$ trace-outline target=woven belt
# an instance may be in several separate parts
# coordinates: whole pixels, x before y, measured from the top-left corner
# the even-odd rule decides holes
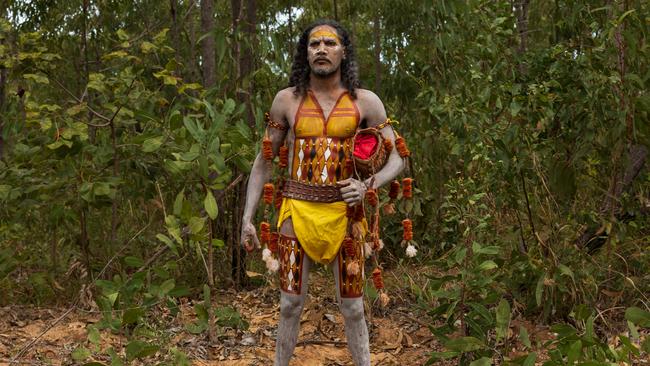
[[[292,180],[285,181],[283,196],[289,198],[308,201],[329,203],[343,200],[339,187],[335,186],[321,186],[311,185]]]

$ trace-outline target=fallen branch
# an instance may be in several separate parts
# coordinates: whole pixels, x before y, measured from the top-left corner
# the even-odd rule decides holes
[[[62,320],[71,312],[77,307],[80,297],[79,295],[72,306],[62,315],[51,323],[38,335],[29,342],[29,343],[22,347],[20,351],[10,360],[10,364],[14,363],[28,350],[45,334],[52,328]]]
[[[17,360],[34,345],[37,341],[70,313],[77,308],[83,292],[93,288],[95,285],[94,281],[86,286],[82,286],[81,290],[70,308],[62,315],[49,324],[41,333],[32,339],[29,343],[22,347],[20,351],[10,360],[10,364],[16,363]],[[99,273],[98,277],[101,277],[106,270],[115,258],[138,236],[150,225],[147,224],[130,239],[120,249],[107,263]]]
[[[310,345],[314,344],[321,345],[329,344],[339,346],[343,346],[347,345],[347,342],[343,341],[339,341],[321,340],[304,340],[299,342],[298,342],[297,346],[303,346]]]

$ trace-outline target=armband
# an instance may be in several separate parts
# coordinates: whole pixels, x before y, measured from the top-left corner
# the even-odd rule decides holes
[[[272,120],[271,121],[270,114],[268,113],[269,112],[265,113],[265,122],[267,126],[268,127],[277,129],[283,131],[287,131],[288,129],[288,127]]]
[[[393,123],[398,121],[391,120],[390,118],[387,118],[385,121],[374,127],[375,128],[378,130],[380,130],[387,126],[391,125]]]

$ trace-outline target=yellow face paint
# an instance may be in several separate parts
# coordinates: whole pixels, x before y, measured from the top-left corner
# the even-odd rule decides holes
[[[334,33],[327,30],[321,29],[322,30],[317,30],[313,32],[310,36],[310,41],[313,40],[319,40],[323,38],[328,38],[336,40],[336,42],[340,44],[340,40],[337,34]]]

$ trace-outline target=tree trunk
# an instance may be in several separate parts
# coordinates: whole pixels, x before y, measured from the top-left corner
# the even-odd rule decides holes
[[[529,0],[520,0],[515,4],[515,8],[517,19],[517,29],[519,36],[519,43],[517,52],[521,58],[527,49],[528,20],[528,14]],[[526,74],[526,66],[522,59],[518,65],[520,74]]]
[[[187,71],[184,79],[187,81],[201,83],[203,80],[196,60],[198,59],[196,52],[196,38],[197,40],[195,22],[191,21],[186,23],[184,20],[189,17],[193,19],[195,10],[194,1],[190,1],[187,15],[183,18],[179,24],[179,29],[181,29],[187,24],[188,45],[189,49],[189,58],[190,62],[187,62]]]
[[[8,73],[6,68],[2,67],[0,70],[0,116],[5,116],[4,112],[5,106],[7,77]],[[3,158],[5,141],[4,140],[4,121],[5,117],[0,117],[0,160],[4,159]],[[4,19],[6,15],[6,10],[7,4],[3,1],[0,5],[0,18]],[[6,47],[6,39],[0,39],[0,46]]]
[[[89,66],[88,35],[88,20],[89,12],[88,14],[89,0],[83,0],[83,17],[81,36],[81,44],[83,56],[83,76],[81,85],[83,89],[81,99],[85,98],[88,105],[92,105],[92,93],[87,88],[89,80]],[[90,144],[94,144],[96,137],[97,127],[93,126],[88,126],[88,136]],[[93,114],[89,110],[88,115],[89,122],[93,118]]]
[[[244,26],[244,30],[246,34],[246,43],[240,59],[240,73],[242,83],[238,93],[238,98],[240,102],[245,103],[246,107],[248,124],[250,128],[255,128],[255,119],[251,102],[251,97],[254,88],[253,83],[250,77],[254,70],[254,54],[253,50],[256,43],[256,0],[246,0],[246,20]]]
[[[203,38],[202,43],[202,65],[203,83],[205,88],[211,88],[216,84],[215,65],[215,41],[213,33],[214,23],[214,0],[201,0],[201,33]],[[204,36],[209,33],[211,34],[208,36]]]
[[[624,219],[620,200],[623,194],[631,188],[633,182],[642,170],[647,160],[648,150],[646,146],[642,145],[632,145],[628,151],[627,158],[627,164],[624,174],[616,176],[610,185],[610,188],[600,207],[599,212],[602,216],[607,216],[618,219]],[[605,244],[608,238],[608,234],[606,231],[606,224],[596,228],[588,228],[583,231],[582,235],[578,238],[577,246],[586,248],[589,253],[593,253]]]
[[[239,27],[241,19],[242,7],[242,0],[231,0],[232,20],[232,60],[234,60],[232,70],[232,74],[230,74],[234,76],[234,81],[232,87],[235,92],[239,89],[241,76],[240,55],[241,51],[241,47],[239,37]]]
[[[0,71],[0,116],[5,116],[4,111],[5,107],[6,91],[5,92],[7,77],[7,69],[3,67]],[[4,121],[5,117],[0,117],[0,160],[3,160],[4,146],[5,142],[3,133]],[[4,47],[4,40],[0,40],[0,45]]]
[[[224,225],[230,243],[231,265],[231,277],[236,288],[238,288],[246,283],[245,259],[246,253],[239,244],[239,240],[241,224],[241,211],[245,196],[245,184],[242,183],[234,189],[232,194],[228,194],[226,201],[227,211],[230,212],[230,220],[229,225]],[[242,3],[243,0],[231,0],[232,20],[232,33],[233,37],[232,46],[233,72],[235,76],[233,87],[236,92],[237,99],[239,103],[245,103],[244,94],[239,92],[242,88],[241,84],[243,77],[243,72],[244,68],[241,62],[241,45],[239,33],[239,28],[241,21],[243,8]]]
[[[178,0],[170,0],[170,13],[171,19],[170,36],[175,53],[175,58],[177,62],[180,62],[181,42],[180,44],[181,36],[180,27],[178,19]]]
[[[290,38],[292,40],[294,36],[293,29],[293,22],[292,11],[293,7],[291,3],[290,3],[288,7],[287,15],[288,17],[288,27]],[[289,43],[289,61],[291,62],[293,61],[294,53],[294,43],[295,42],[291,41]]]
[[[623,156],[622,149],[615,149],[612,160],[614,167],[609,187],[601,205],[599,212],[601,216],[619,220],[624,219],[620,201],[622,194],[630,189],[635,178],[639,175],[647,160],[648,150],[646,146],[634,143],[633,118],[634,118],[632,109],[629,105],[625,87],[626,69],[626,44],[622,33],[625,26],[624,22],[617,26],[614,33],[614,40],[618,52],[616,62],[620,80],[619,84],[614,86],[615,90],[619,96],[619,111],[625,114],[624,122],[626,127],[625,146],[629,146],[626,157]],[[589,253],[593,253],[607,242],[608,236],[605,224],[597,228],[587,228],[578,239],[577,244],[587,249]],[[621,14],[627,10],[625,1],[619,4]],[[614,10],[610,7],[609,18],[616,18]],[[608,5],[612,6],[609,1]]]
[[[375,80],[374,93],[380,93],[381,84],[382,80],[381,67],[381,38],[380,19],[379,10],[377,10],[374,17],[373,24],[374,50],[375,76]]]

